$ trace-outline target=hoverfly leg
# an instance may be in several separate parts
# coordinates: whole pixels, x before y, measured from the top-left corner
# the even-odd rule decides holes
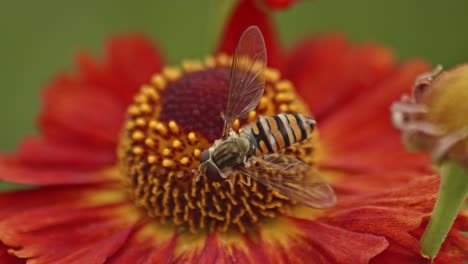
[[[251,178],[247,176],[247,180],[244,180],[243,178],[240,180],[242,184],[243,184],[249,187],[251,186]]]
[[[230,179],[226,179],[227,183],[228,182],[231,189],[232,191],[234,188],[234,184],[233,180]]]
[[[229,184],[230,188],[233,192],[234,189],[234,187],[236,180],[236,176],[238,175],[234,174],[232,175],[228,178],[226,180]]]

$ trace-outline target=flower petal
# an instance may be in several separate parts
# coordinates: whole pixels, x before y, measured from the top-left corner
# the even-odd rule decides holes
[[[219,242],[217,233],[214,232],[208,236],[205,243],[205,246],[200,255],[200,257],[198,263],[218,263],[222,264],[227,263],[226,258],[226,248],[220,246],[220,240]]]
[[[293,82],[299,94],[306,100],[319,123],[329,114],[350,101],[357,96],[361,95],[373,88],[375,84],[389,76],[395,67],[392,53],[387,49],[371,44],[363,44],[354,48],[342,34],[331,34],[320,38],[309,38],[297,44],[292,50],[286,62],[285,77]]]
[[[99,150],[82,144],[80,145],[62,144],[48,140],[47,138],[25,138],[18,149],[18,159],[22,164],[30,166],[48,166],[57,167],[76,168],[86,169],[107,167],[115,164],[115,153],[105,150]]]
[[[88,54],[83,52],[79,54],[78,59],[79,72],[75,74],[61,74],[50,83],[44,93],[44,109],[39,120],[41,128],[48,140],[75,145],[82,145],[94,147],[98,151],[105,151],[114,152],[118,137],[125,115],[126,107],[131,101],[135,93],[140,89],[142,84],[149,82],[151,75],[160,71],[162,67],[162,58],[154,45],[144,37],[135,35],[112,38],[106,48],[106,56],[101,63],[94,61]]]
[[[358,95],[364,93],[391,73],[395,68],[393,56],[389,50],[370,44],[365,44],[355,47],[351,47],[346,38],[339,34],[333,34],[324,37],[307,39],[294,47],[286,62],[288,66],[285,70],[285,77],[294,83],[298,92],[308,103],[314,116],[320,123],[321,119]]]
[[[131,230],[130,226],[107,237],[105,237],[98,241],[92,243],[57,261],[56,263],[65,263],[63,264],[72,263],[103,263],[119,249],[123,245],[129,234]]]
[[[118,134],[124,119],[126,106],[111,96],[111,94],[95,89],[87,88],[64,77],[60,77],[54,81],[49,85],[49,89],[44,95],[44,110],[40,117],[40,124],[43,132],[50,140],[77,145],[82,144],[101,148],[114,149],[118,139]]]
[[[424,261],[420,253],[420,249],[419,240],[423,231],[416,235],[412,233],[423,224],[423,220],[429,216],[432,210],[435,200],[439,182],[439,178],[436,174],[432,176],[419,177],[406,184],[403,184],[397,188],[376,192],[374,194],[350,196],[344,199],[339,199],[339,203],[324,216],[320,220],[333,225],[353,231],[381,236],[384,236],[390,243],[389,247],[383,254],[378,256],[376,263],[394,263],[398,260],[404,263],[412,263]],[[452,246],[453,254],[452,261],[464,253],[468,254],[466,249],[462,249]],[[464,243],[468,243],[468,239],[464,238]]]
[[[217,51],[220,52],[224,52],[229,54],[233,54],[239,38],[246,28],[252,25],[257,25],[262,31],[265,41],[268,58],[268,65],[271,66],[277,67],[281,66],[281,59],[282,57],[278,39],[275,33],[275,29],[270,16],[255,5],[254,1],[250,0],[240,0],[237,6],[233,10],[233,12],[229,20],[226,24],[222,38]]]
[[[9,251],[19,258],[32,258],[38,263],[48,263],[59,260],[65,263],[100,263],[116,252],[125,241],[137,218],[135,212],[125,204],[121,202],[124,197],[112,195],[112,188],[98,188],[97,187],[78,187],[42,188],[42,189],[1,194],[0,199],[4,206],[0,206],[0,215],[4,215],[0,221],[0,239],[6,246],[14,248]],[[19,212],[17,208],[23,208]]]
[[[401,186],[411,180],[421,176],[421,172],[410,170],[403,170],[398,171],[371,173],[358,173],[352,175],[352,180],[347,180],[345,179],[333,182],[333,187],[336,193],[340,195],[342,199],[349,195],[361,195],[378,192],[382,190],[386,190],[390,188]],[[326,176],[331,173],[325,169],[321,169],[322,175]]]
[[[355,171],[377,172],[410,169],[414,169],[428,172],[427,158],[422,155],[410,154],[404,149],[397,131],[391,127],[389,109],[391,102],[398,98],[403,91],[409,89],[414,79],[419,73],[427,71],[428,67],[424,62],[413,61],[405,64],[373,89],[358,97],[348,104],[344,105],[320,124],[320,131],[322,136],[323,152],[320,158],[322,163],[326,167]],[[395,166],[395,161],[398,161],[398,166]]]
[[[66,167],[54,166],[31,166],[24,164],[16,157],[0,156],[0,179],[3,180],[12,182],[25,184],[46,185],[71,184],[93,183],[111,181],[115,181],[115,176],[111,171],[79,169],[71,170],[65,166]]]
[[[25,263],[25,261],[16,257],[12,255],[7,252],[8,248],[2,243],[0,241],[0,263],[5,264],[16,264]]]
[[[102,89],[113,94],[126,105],[130,103],[134,95],[139,89],[141,85],[149,81],[151,75],[160,72],[164,63],[163,58],[157,47],[148,39],[142,35],[135,34],[129,35],[118,36],[111,39],[106,46],[106,55],[102,62],[97,62],[88,54],[83,52],[78,55],[77,61],[80,71],[78,76],[80,81],[86,86]]]
[[[367,263],[375,256],[382,252],[389,245],[384,237],[380,237],[364,233],[358,233],[318,222],[295,218],[288,219],[294,226],[298,227],[302,234],[299,239],[291,239],[291,244],[288,250],[289,254],[306,263],[311,260],[310,255],[318,259],[317,263]],[[275,250],[275,247],[271,247],[270,250]]]

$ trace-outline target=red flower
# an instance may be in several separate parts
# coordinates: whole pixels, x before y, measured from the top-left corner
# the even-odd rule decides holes
[[[35,189],[0,194],[0,263],[26,259],[41,263],[152,263],[173,262],[230,263],[234,262],[331,263],[408,263],[423,262],[418,241],[434,203],[439,179],[429,171],[424,156],[407,154],[399,142],[398,133],[391,128],[388,113],[389,104],[409,87],[416,75],[429,69],[425,63],[416,60],[397,66],[388,50],[371,44],[355,47],[339,34],[306,39],[289,51],[281,49],[275,40],[273,28],[264,14],[245,1],[240,6],[228,25],[220,50],[230,53],[240,31],[253,22],[261,27],[266,39],[270,65],[279,67],[267,71],[266,97],[257,107],[257,114],[270,114],[285,110],[309,112],[292,88],[293,84],[318,121],[320,136],[293,148],[293,153],[306,162],[320,166],[322,173],[333,185],[338,195],[338,206],[327,210],[317,210],[296,206],[267,189],[253,184],[251,188],[195,182],[191,170],[197,165],[200,149],[208,147],[221,128],[219,114],[223,107],[228,78],[229,57],[223,54],[203,61],[184,61],[182,69],[164,66],[160,54],[149,41],[139,36],[128,36],[111,39],[103,59],[95,60],[86,53],[79,53],[76,72],[59,74],[47,87],[44,94],[44,109],[39,120],[42,135],[25,140],[15,155],[3,155],[0,160],[0,177],[5,180],[36,185]],[[468,258],[468,240],[458,232],[468,229],[468,214],[462,213],[435,261],[442,263],[461,263]]]

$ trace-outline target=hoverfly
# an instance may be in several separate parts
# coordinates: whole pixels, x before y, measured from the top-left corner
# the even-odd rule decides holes
[[[222,137],[214,142],[210,148],[203,151],[200,158],[199,173],[205,175],[210,181],[219,181],[228,180],[232,187],[231,175],[240,172],[247,176],[247,186],[251,179],[305,205],[316,208],[324,208],[334,206],[337,200],[331,186],[323,181],[316,170],[292,156],[276,153],[278,151],[309,138],[315,126],[315,121],[298,113],[283,113],[273,116],[262,116],[256,121],[245,125],[240,128],[238,133],[232,130],[233,121],[246,118],[249,112],[255,108],[259,102],[264,91],[265,81],[263,75],[266,65],[267,56],[264,40],[260,29],[256,26],[250,26],[241,35],[234,54],[230,77],[227,105],[224,115],[224,125]]]

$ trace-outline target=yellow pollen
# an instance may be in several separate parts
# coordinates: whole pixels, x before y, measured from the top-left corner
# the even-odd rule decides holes
[[[232,62],[232,57],[227,55],[227,54],[222,53],[217,56],[217,62],[219,65],[227,67],[227,66],[231,66]]]
[[[159,122],[155,125],[155,129],[159,132],[158,133],[162,135],[166,135],[168,132],[167,128],[163,123]]]
[[[181,141],[176,139],[176,141],[175,139],[172,143],[172,146],[173,148],[178,149],[182,147],[182,143]]]
[[[292,90],[293,84],[288,80],[282,80],[284,81],[279,81],[276,85],[276,90],[279,92],[287,92]]]
[[[195,158],[199,158],[201,154],[201,153],[200,149],[194,149],[193,152],[193,154]]]
[[[179,133],[179,128],[176,122],[175,121],[171,121],[168,123],[169,129],[170,129],[172,133],[177,134]]]
[[[281,104],[279,107],[280,112],[288,112],[289,109],[287,104]]]
[[[233,130],[238,131],[240,127],[240,123],[239,119],[235,119],[235,121],[234,121],[232,126]]]
[[[146,125],[146,120],[142,118],[137,118],[139,119],[136,119],[135,123],[136,125],[141,127]]]
[[[163,76],[168,79],[167,80],[171,81],[175,81],[181,76],[181,72],[179,68],[175,67],[170,67],[166,66],[168,67],[164,67],[163,72]]]
[[[285,92],[283,93],[278,93],[275,98],[275,101],[279,103],[288,103],[293,101],[294,99],[294,95],[290,93]]]
[[[182,68],[183,68],[185,72],[191,72],[200,71],[204,69],[204,65],[199,61],[193,60],[184,60],[182,63]]]
[[[187,157],[182,157],[180,160],[180,164],[185,165],[187,165],[189,163],[190,159]]]
[[[256,111],[252,111],[250,112],[249,113],[247,119],[248,122],[252,122],[256,120],[257,116],[257,112]]]
[[[128,108],[127,116],[118,150],[119,163],[121,174],[125,176],[123,181],[134,204],[151,219],[162,224],[169,223],[177,227],[185,228],[193,233],[217,230],[222,233],[232,229],[242,232],[258,227],[263,220],[273,218],[290,212],[295,203],[284,196],[254,181],[249,187],[245,183],[248,176],[243,175],[241,171],[234,171],[231,178],[232,185],[227,181],[213,181],[198,171],[201,154],[212,146],[214,142],[209,142],[201,130],[185,127],[175,114],[172,120],[161,120],[161,113],[167,102],[165,96],[171,96],[171,88],[180,87],[181,77],[195,76],[200,73],[207,74],[221,68],[223,72],[232,65],[232,56],[221,54],[214,57],[210,56],[201,62],[196,60],[185,60],[180,67],[165,67],[162,72],[152,76],[149,84],[141,86],[140,92],[134,96],[134,101]],[[280,80],[281,76],[279,70],[268,68],[261,77],[266,81],[265,92],[255,110],[251,111],[245,119],[234,121],[233,128],[236,132],[244,125],[257,119],[261,116],[270,116],[282,112],[295,111],[310,116],[305,105],[297,97],[292,83],[286,80]],[[286,152],[311,165],[314,163],[314,137],[290,147]],[[184,87],[184,89],[200,89],[200,87]],[[258,65],[253,65],[253,71],[260,69]],[[193,118],[187,115],[188,121]]]
[[[150,138],[146,138],[145,141],[145,145],[151,148],[155,146],[156,144],[154,140]]]
[[[281,75],[279,71],[275,69],[269,68],[267,68],[264,72],[264,76],[267,81],[272,82],[276,82],[280,79]]]
[[[157,89],[161,91],[165,89],[166,85],[166,81],[162,75],[160,74],[155,74],[152,78],[152,83]]]
[[[125,123],[125,128],[128,130],[130,130],[134,128],[135,127],[135,123],[131,121],[127,121],[126,125]]]
[[[147,97],[143,94],[139,94],[135,96],[134,101],[141,104],[141,103],[145,103],[147,101]]]
[[[267,97],[263,96],[260,100],[258,105],[257,108],[258,110],[263,111],[267,108],[269,101],[269,99]]]
[[[152,129],[155,129],[156,131],[158,124],[158,122],[153,120],[152,119],[149,123],[149,127]]]
[[[173,160],[169,159],[165,159],[162,161],[162,165],[167,168],[174,167],[176,164]]]
[[[140,105],[140,108],[141,112],[146,114],[151,113],[151,107],[148,105],[150,104],[144,103]]]
[[[157,162],[157,157],[153,155],[149,155],[147,159],[148,161],[148,163],[153,164]]]
[[[139,147],[134,147],[132,150],[134,154],[139,155],[143,154],[143,150],[144,152],[143,148]]]
[[[299,106],[296,104],[290,104],[289,107],[288,111],[289,110],[291,112],[299,112]]]
[[[216,65],[216,61],[214,57],[210,56],[209,56],[205,58],[204,65],[208,68],[214,68]]]
[[[138,130],[136,131],[134,131],[132,135],[132,137],[135,141],[139,141],[143,139],[144,139],[145,136],[143,132]]]
[[[169,148],[164,148],[162,152],[162,155],[165,156],[171,156],[172,154],[172,150]]]
[[[194,144],[197,142],[197,138],[195,133],[193,132],[189,132],[187,136],[189,143],[193,145]]]
[[[129,107],[127,111],[129,115],[134,116],[136,116],[140,114],[140,110],[138,106],[134,105],[133,105]]]

